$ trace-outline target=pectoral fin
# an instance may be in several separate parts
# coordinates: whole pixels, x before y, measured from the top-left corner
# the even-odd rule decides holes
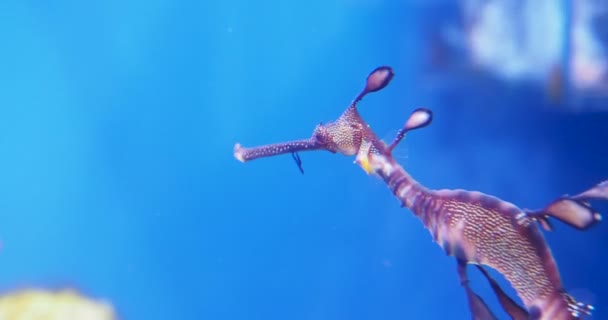
[[[601,220],[601,215],[586,203],[575,198],[564,197],[554,201],[543,209],[535,211],[528,211],[527,214],[537,219],[542,226],[547,230],[551,230],[551,227],[547,220],[547,217],[552,217],[561,221],[577,229],[584,230],[592,226]]]
[[[586,230],[602,220],[601,214],[592,208],[588,201],[591,200],[608,200],[608,179],[585,191],[574,196],[564,196],[552,202],[543,209],[532,211],[524,210],[528,215],[536,219],[543,228],[548,231],[552,231],[552,227],[547,217],[553,217],[571,226],[580,230]]]

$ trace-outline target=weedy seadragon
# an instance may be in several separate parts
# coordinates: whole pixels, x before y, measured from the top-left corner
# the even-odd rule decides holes
[[[429,231],[434,241],[457,261],[457,274],[465,290],[473,319],[497,319],[481,297],[470,289],[465,267],[469,264],[477,265],[489,282],[503,309],[513,319],[532,319],[555,320],[578,319],[591,313],[593,307],[577,301],[564,290],[556,263],[539,227],[551,230],[550,218],[554,218],[583,231],[601,220],[601,215],[590,206],[589,200],[608,200],[608,180],[576,195],[559,197],[540,210],[524,210],[510,203],[480,192],[460,190],[431,190],[414,180],[406,170],[396,162],[392,155],[393,150],[409,131],[430,125],[433,116],[431,110],[420,108],[413,111],[393,141],[388,145],[381,141],[362,118],[357,109],[358,103],[369,93],[378,91],[386,87],[394,76],[393,69],[383,66],[375,69],[368,75],[365,87],[338,119],[330,123],[317,125],[311,138],[250,148],[246,148],[237,143],[234,147],[234,157],[243,162],[290,152],[303,174],[301,159],[297,153],[302,151],[323,150],[355,157],[355,161],[366,173],[375,175],[382,179],[404,207],[412,211]],[[484,269],[484,265],[496,270],[507,279],[523,303],[523,308],[508,296]]]

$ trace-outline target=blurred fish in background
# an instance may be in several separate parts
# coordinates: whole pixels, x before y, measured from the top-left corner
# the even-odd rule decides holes
[[[495,80],[504,84],[526,84],[537,88],[543,92],[549,104],[567,110],[579,111],[605,109],[608,99],[608,2],[595,0],[565,0],[561,1],[547,0],[521,1],[497,0],[462,0],[454,3],[454,15],[434,21],[427,26],[428,40],[425,50],[428,75],[424,81],[434,89],[467,85],[472,85],[481,81]]]

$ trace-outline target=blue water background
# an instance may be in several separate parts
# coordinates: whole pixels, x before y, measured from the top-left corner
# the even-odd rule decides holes
[[[293,2],[285,1],[54,1],[0,1],[0,243],[0,289],[4,292],[25,287],[73,287],[92,297],[110,300],[125,319],[469,319],[465,296],[455,273],[455,262],[438,248],[420,222],[400,206],[383,184],[352,164],[353,159],[322,152],[301,154],[306,175],[301,175],[289,155],[243,164],[233,159],[232,148],[237,141],[247,146],[307,137],[318,122],[334,120],[362,87],[366,74],[378,65],[392,65],[397,75],[388,88],[365,99],[359,109],[381,138],[390,140],[414,108],[425,105],[436,113],[432,126],[411,134],[397,152],[397,157],[415,178],[430,187],[480,190],[529,208],[541,207],[558,195],[578,192],[608,177],[608,115],[604,113],[567,113],[551,109],[539,88],[484,79],[473,85],[434,91],[421,85],[423,25],[434,18],[401,1],[354,0]],[[560,268],[566,288],[582,301],[596,303],[596,320],[608,317],[608,296],[605,252],[608,245],[605,223],[583,234],[556,222],[557,230],[546,235]],[[496,311],[498,306],[483,278],[471,270],[472,285]]]

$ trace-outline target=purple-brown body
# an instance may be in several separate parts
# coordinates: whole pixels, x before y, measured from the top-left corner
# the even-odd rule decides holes
[[[430,233],[434,241],[450,255],[462,262],[489,266],[500,272],[509,281],[520,297],[534,319],[549,319],[560,320],[574,319],[568,303],[574,301],[565,294],[554,259],[534,219],[512,204],[482,193],[462,190],[429,190],[417,183],[390,157],[375,155],[373,160],[380,169],[375,172],[382,178],[398,199],[418,217]]]
[[[417,109],[412,114],[393,142],[388,146],[376,136],[359,114],[356,105],[367,93],[378,91],[385,87],[394,76],[390,67],[379,67],[370,74],[365,88],[341,116],[336,121],[316,127],[311,138],[253,148],[244,148],[239,144],[235,145],[234,156],[242,162],[258,158],[309,150],[325,150],[350,156],[356,155],[355,163],[359,164],[366,173],[376,175],[384,181],[395,196],[418,217],[431,234],[435,242],[458,261],[459,276],[467,291],[471,311],[474,319],[493,319],[493,315],[482,300],[468,287],[465,268],[467,264],[486,265],[499,271],[511,284],[525,305],[525,310],[512,301],[484,271],[505,311],[514,319],[571,320],[590,313],[592,307],[577,302],[564,291],[556,264],[540,230],[539,223],[549,229],[548,217],[554,217],[580,229],[585,229],[599,221],[601,216],[591,208],[586,201],[592,199],[608,199],[608,186],[603,183],[573,197],[561,197],[539,211],[525,211],[512,204],[482,193],[462,190],[430,190],[415,181],[392,157],[391,152],[408,131],[424,127],[432,121],[432,113],[425,109]]]

